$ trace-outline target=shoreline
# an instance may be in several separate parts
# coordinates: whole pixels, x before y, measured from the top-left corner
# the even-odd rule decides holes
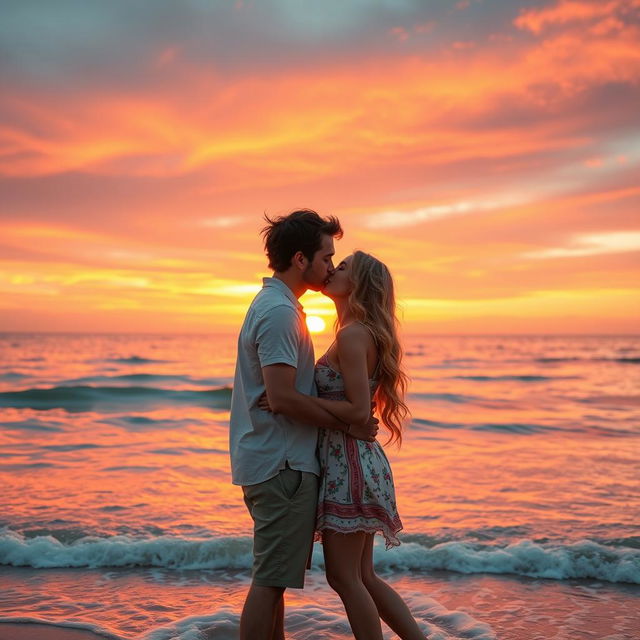
[[[124,640],[120,637],[107,632],[102,633],[88,629],[79,623],[78,626],[72,626],[68,623],[64,624],[40,621],[0,621],[0,640],[116,640]]]
[[[108,580],[95,580],[106,572],[99,570],[54,570],[46,570],[46,585],[51,601],[38,604],[38,610],[20,607],[0,622],[0,640],[186,640],[196,637],[226,640],[237,638],[241,608],[250,582],[249,573],[234,571],[184,571],[148,569],[108,571]],[[637,607],[640,596],[640,585],[603,583],[597,580],[554,580],[490,574],[460,574],[447,572],[409,573],[382,576],[404,598],[424,632],[458,640],[529,640],[536,637],[569,640],[589,637],[634,640],[638,637]],[[285,629],[292,637],[303,632],[308,640],[349,640],[348,623],[340,598],[328,587],[324,575],[313,572],[307,576],[304,590],[290,590],[286,597]],[[34,583],[41,588],[43,571],[23,568],[8,571],[8,587],[12,594],[32,594]],[[85,618],[70,619],[66,603],[83,601]],[[89,604],[116,603],[121,603],[110,611]],[[42,619],[42,604],[47,604],[50,622]],[[131,610],[141,615],[131,618]]]

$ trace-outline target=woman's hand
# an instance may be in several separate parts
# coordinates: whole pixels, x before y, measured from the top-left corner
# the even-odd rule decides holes
[[[356,439],[362,440],[370,442],[375,442],[379,427],[379,420],[374,415],[376,403],[372,400],[370,411],[371,411],[368,422],[363,425],[359,425],[349,424],[346,434]]]
[[[272,412],[271,408],[269,404],[266,392],[263,392],[258,401],[258,406],[261,410],[269,412]]]

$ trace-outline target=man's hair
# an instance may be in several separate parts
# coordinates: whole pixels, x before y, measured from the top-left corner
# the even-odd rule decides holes
[[[265,251],[269,260],[269,267],[277,272],[284,272],[290,267],[293,256],[299,251],[311,262],[315,254],[321,247],[323,234],[340,239],[343,233],[339,220],[335,217],[331,216],[323,218],[315,211],[309,209],[295,210],[286,216],[271,218],[265,214],[266,225],[261,231],[264,241]]]

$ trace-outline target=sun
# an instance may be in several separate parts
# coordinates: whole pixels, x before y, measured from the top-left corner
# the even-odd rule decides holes
[[[320,316],[311,315],[306,317],[306,323],[308,328],[311,333],[319,333],[323,331],[326,327],[326,323]]]

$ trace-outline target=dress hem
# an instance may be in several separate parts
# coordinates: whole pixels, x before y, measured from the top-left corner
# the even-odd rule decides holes
[[[385,539],[385,550],[389,550],[390,548],[399,546],[401,543],[396,534],[400,532],[402,528],[393,532],[387,531],[381,527],[372,526],[370,527],[359,525],[352,528],[340,528],[326,524],[317,529],[314,535],[314,541],[318,542],[322,542],[322,532],[326,530],[332,531],[337,533],[346,534],[361,532],[372,534],[380,533]]]

